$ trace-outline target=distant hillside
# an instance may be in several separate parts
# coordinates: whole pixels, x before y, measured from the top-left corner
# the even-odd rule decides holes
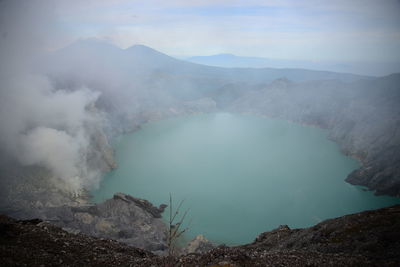
[[[346,83],[336,80],[300,82],[296,83],[286,79],[280,79],[268,84],[251,86],[238,83],[226,85],[217,90],[213,96],[219,108],[235,112],[247,112],[269,116],[317,126],[328,129],[330,137],[338,143],[344,153],[352,155],[361,160],[363,166],[351,174],[346,180],[353,184],[368,186],[379,194],[400,195],[400,133],[399,129],[400,121],[400,74],[393,74],[388,76],[366,81],[362,80],[351,83]]]
[[[358,74],[378,76],[387,75],[396,71],[400,71],[400,63],[388,62],[346,62],[324,61],[311,61],[303,60],[283,59],[256,57],[237,56],[232,54],[215,54],[217,55],[203,56],[195,56],[184,59],[190,62],[211,66],[231,68],[293,68],[302,69],[321,70],[339,72],[357,73]]]
[[[257,82],[261,81],[265,82],[284,77],[294,81],[318,80],[335,79],[346,81],[351,81],[368,78],[364,76],[342,73],[291,68],[278,69],[270,68],[257,69],[239,68],[223,68],[200,65],[174,58],[143,45],[135,45],[125,49],[120,49],[110,44],[94,40],[82,40],[74,43],[60,50],[56,51],[53,56],[60,63],[68,64],[64,68],[71,67],[71,64],[87,62],[83,66],[91,62],[99,63],[120,69],[123,67],[129,67],[124,71],[137,70],[160,71],[171,74],[184,74],[199,77],[206,75],[210,77],[215,77],[231,82],[251,80]],[[232,55],[221,55],[225,58],[239,58]],[[265,59],[253,58],[246,58],[250,60],[262,61]],[[78,62],[74,55],[79,55]]]
[[[238,56],[231,54],[221,53],[223,54],[219,54],[207,56],[197,56],[186,58],[187,61],[200,64],[212,66],[231,68],[286,68],[304,68],[308,69],[319,70],[323,69],[323,66],[309,61],[292,60],[274,59],[258,57],[252,57]]]
[[[265,83],[284,77],[293,81],[302,81],[336,79],[347,82],[371,78],[364,76],[342,73],[301,69],[283,69],[265,68],[261,69],[241,68],[222,68],[202,65],[176,59],[143,45],[135,45],[126,49],[121,49],[109,44],[95,40],[81,40],[53,53],[47,60],[49,68],[45,72],[59,80],[84,84],[93,87],[112,87],[115,95],[115,90],[120,91],[120,95],[126,95],[127,91],[131,91],[134,84],[136,94],[144,90],[166,94],[178,99],[193,100],[204,94],[210,93],[216,89],[228,83],[244,82],[251,83]]]
[[[186,58],[186,60],[191,62],[205,65],[212,66],[231,68],[296,68],[303,69],[333,71],[350,72],[354,69],[352,65],[348,63],[334,62],[328,62],[300,60],[279,59],[258,57],[254,57],[238,56],[231,54],[215,54],[217,55],[203,56],[197,56]]]
[[[272,60],[266,58],[250,57],[242,57],[231,54],[215,54],[217,55],[205,56],[197,56],[186,58],[186,60],[191,62],[205,65],[222,67],[233,68],[237,67],[242,68],[264,68],[271,67],[273,64]]]

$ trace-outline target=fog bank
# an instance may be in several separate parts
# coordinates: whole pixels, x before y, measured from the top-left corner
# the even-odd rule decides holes
[[[90,139],[95,129],[102,127],[103,119],[101,113],[97,112],[94,104],[99,97],[99,93],[87,87],[65,88],[56,87],[47,77],[37,71],[41,68],[39,58],[43,57],[45,51],[43,50],[57,28],[57,22],[54,16],[54,3],[50,1],[2,1],[0,11],[1,22],[0,27],[1,38],[0,47],[0,57],[2,61],[0,73],[0,149],[2,154],[16,161],[23,166],[40,166],[50,171],[54,179],[62,179],[67,186],[67,190],[76,192],[83,188],[88,188],[97,184],[99,170],[88,168],[87,159],[89,153]]]

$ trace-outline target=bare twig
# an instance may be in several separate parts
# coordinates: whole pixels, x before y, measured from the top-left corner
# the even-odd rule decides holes
[[[169,205],[169,216],[170,214],[169,221],[169,226],[168,247],[168,252],[169,256],[173,256],[175,254],[174,251],[176,244],[175,244],[178,238],[190,228],[188,227],[187,227],[182,230],[180,230],[181,227],[188,213],[189,209],[186,210],[183,215],[180,219],[175,225],[174,223],[175,219],[176,219],[185,200],[185,199],[181,200],[174,213],[172,203],[172,196],[170,192]]]

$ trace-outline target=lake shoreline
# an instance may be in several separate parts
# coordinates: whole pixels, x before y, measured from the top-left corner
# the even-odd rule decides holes
[[[193,114],[181,114],[181,116],[168,117],[167,119],[163,119],[159,120],[159,117],[156,121],[151,119],[147,120],[148,124],[142,124],[141,130],[129,134],[122,139],[119,140],[124,142],[119,145],[124,149],[125,152],[123,153],[127,153],[131,150],[128,149],[129,145],[130,144],[126,143],[131,137],[128,136],[132,136],[131,135],[140,137],[137,142],[132,149],[135,149],[139,151],[137,155],[134,156],[126,154],[121,154],[119,155],[120,159],[125,159],[122,161],[126,161],[128,159],[133,162],[138,162],[139,166],[133,165],[131,166],[137,166],[132,168],[139,169],[142,176],[143,174],[143,166],[147,164],[146,162],[142,162],[146,156],[146,155],[150,155],[150,151],[142,150],[146,148],[141,146],[144,141],[145,142],[144,140],[153,135],[149,131],[163,125],[162,127],[169,124],[174,125],[179,121],[189,121],[193,118],[197,122],[192,125],[196,125],[204,120],[206,120],[205,118],[215,117],[217,121],[216,120],[215,125],[217,125],[222,124],[222,125],[231,119],[235,118],[235,116],[240,116],[243,120],[247,121],[247,120],[252,118],[257,121],[261,123],[265,123],[272,122],[276,123],[280,125],[287,125],[287,123],[289,123],[294,126],[296,126],[296,128],[292,128],[297,130],[297,126],[298,127],[306,132],[313,132],[317,133],[311,128],[315,128],[315,130],[320,129],[317,127],[310,127],[307,125],[302,125],[298,123],[294,122],[289,122],[285,120],[278,118],[265,118],[265,116],[259,116],[251,114],[239,114],[223,112],[222,113],[218,113],[212,112],[214,113],[195,113],[198,115],[190,116]],[[160,203],[165,202],[165,198],[163,201],[162,198],[158,195],[162,195],[162,193],[157,193],[158,191],[157,190],[158,184],[164,184],[162,185],[166,188],[165,189],[163,189],[168,191],[165,186],[168,186],[162,181],[158,181],[160,182],[152,181],[154,182],[150,182],[155,186],[153,186],[149,188],[144,191],[127,191],[124,193],[128,193],[143,198],[148,199],[155,203]],[[116,177],[119,176],[121,172],[126,172],[126,170],[116,170],[112,172],[112,177],[108,177],[107,181],[104,182],[102,186],[104,188],[108,188],[105,190],[109,190],[109,192],[100,199],[99,200],[106,198],[111,194],[117,191],[120,191],[124,189],[120,188],[122,189],[114,189],[114,192],[113,190],[113,186],[110,186],[110,183],[118,181],[114,179],[120,179]],[[152,165],[151,170],[152,168],[152,172],[156,172],[158,170],[155,170],[161,168],[160,174],[156,175],[162,177],[162,173],[168,173],[172,170],[165,171],[167,170],[162,169],[166,167],[164,164],[169,165],[168,161],[169,159],[172,155],[168,155],[168,156],[164,158],[160,158],[156,160],[161,167],[156,167],[159,165]],[[156,130],[157,134],[154,136],[161,139],[163,135],[171,137],[170,136],[172,132],[173,134],[173,128],[168,128],[167,127],[168,131],[164,130],[161,128]],[[176,154],[179,149],[180,146],[182,146],[182,140],[179,140],[179,141],[176,146],[172,145],[164,152],[170,151],[174,151],[174,155],[178,155],[180,154]],[[341,180],[340,181],[336,180],[336,183],[341,184],[345,184],[344,179],[353,169],[349,169],[346,173],[340,175],[342,176],[343,175],[343,179]],[[327,136],[326,131],[324,131],[323,135],[320,136],[318,140],[320,139],[322,140],[326,140],[323,142],[326,142],[330,139]],[[199,231],[201,232],[196,232],[196,234],[205,234],[207,238],[212,239],[210,240],[220,239],[211,237],[204,231]],[[208,131],[204,130],[204,132],[200,128],[196,128],[196,130],[192,129],[193,133],[200,131],[202,132],[201,136],[204,136]],[[139,179],[140,180],[136,181],[137,185],[136,187],[139,188],[143,187],[145,182]],[[129,176],[135,176],[135,172],[138,170],[130,170],[129,172]],[[123,188],[135,187],[133,185],[129,186],[127,186],[128,181],[124,181],[126,182],[123,182],[124,186]],[[231,156],[241,154],[238,152],[229,152],[230,157]],[[221,145],[223,143],[228,139],[224,138],[217,142]],[[181,162],[181,158],[179,161],[179,165],[182,166],[186,166],[189,164]],[[303,157],[299,155],[298,157],[294,156],[290,156],[296,158],[296,162],[297,161]],[[182,127],[186,129],[186,130],[191,128],[186,128],[189,126],[170,126],[173,127]],[[234,128],[229,132],[233,133],[238,131],[238,129]],[[158,139],[151,139],[153,144],[155,141],[155,143],[159,142]],[[337,147],[336,143],[331,142],[333,143],[330,143],[332,147]],[[151,197],[149,197],[149,194],[155,194],[157,198]],[[337,215],[341,215],[350,213],[350,211],[346,213],[336,213]],[[204,170],[199,170],[194,172],[195,173],[202,173],[203,171]],[[207,177],[211,175],[209,174],[203,174],[205,173],[201,174],[205,177]],[[247,127],[245,123],[243,126],[243,131],[245,132],[245,128]],[[191,147],[196,151],[198,151],[198,149],[203,149],[201,148],[195,148]],[[253,149],[252,149],[248,151],[249,153],[253,153]],[[310,144],[311,144],[316,141],[314,141],[314,140],[310,140]],[[301,226],[302,227],[307,226],[305,225],[298,225],[297,227]],[[194,143],[190,143],[190,147],[194,145]],[[258,145],[252,145],[255,149]],[[253,166],[248,170],[254,170]],[[230,243],[227,241],[221,241],[224,243]],[[234,243],[242,243],[243,245],[243,242],[231,242]],[[164,145],[170,145],[168,140],[168,142]],[[339,150],[335,148],[334,150],[338,150],[337,154],[338,153],[340,153]],[[157,154],[156,150],[151,152]],[[247,156],[247,152],[243,151],[241,152],[245,153]],[[270,157],[275,157],[272,153]],[[171,181],[166,178],[166,181],[172,182]],[[333,217],[336,215],[332,215],[328,217]],[[231,147],[229,144],[226,148]],[[299,150],[303,150],[307,148],[303,148]],[[255,216],[254,219],[255,221],[257,216]],[[311,223],[306,224],[311,226]],[[236,126],[237,123],[232,124]],[[256,158],[262,158],[262,156],[258,157]],[[242,130],[239,130],[239,132],[242,132]],[[256,134],[260,135],[260,132]],[[170,163],[173,165],[176,163]],[[289,165],[291,164],[289,163],[285,163]],[[254,217],[252,216],[248,215],[252,218]],[[327,218],[323,216],[322,217],[323,218]],[[349,158],[353,159],[350,156]],[[152,193],[149,192],[155,191]],[[154,137],[150,137],[148,138],[152,138]],[[184,153],[188,153],[190,152],[186,152]],[[235,164],[233,165],[237,165],[239,164]],[[253,189],[251,190],[255,190],[257,189]],[[350,201],[348,202],[352,202],[354,201]],[[321,216],[317,216],[317,217],[321,217]],[[161,137],[160,136],[159,134],[161,134]],[[316,136],[312,137],[315,138]],[[163,151],[161,154],[164,153]],[[218,152],[214,152],[217,153],[218,155]],[[330,166],[328,169],[331,168]],[[213,130],[210,131],[213,132]],[[224,136],[226,136],[225,133]],[[265,167],[262,168],[265,169]],[[246,117],[249,116],[251,117]],[[196,141],[197,142],[200,140]],[[214,142],[216,141],[211,141]],[[310,194],[312,193],[307,193]],[[200,216],[195,216],[198,217]]]

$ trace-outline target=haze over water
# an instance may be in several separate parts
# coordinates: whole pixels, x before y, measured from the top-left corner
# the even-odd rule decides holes
[[[281,120],[271,119],[256,116],[224,113],[185,116],[146,124],[138,131],[121,137],[115,145],[118,168],[105,176],[98,191],[93,191],[93,201],[98,202],[110,197],[117,192],[122,192],[146,199],[155,204],[167,203],[171,192],[175,202],[186,199],[182,212],[187,208],[191,209],[185,222],[192,221],[186,238],[191,238],[198,234],[203,234],[209,239],[219,243],[236,244],[251,242],[259,234],[285,224],[292,228],[311,226],[325,219],[365,210],[388,206],[399,203],[399,199],[384,196],[376,197],[373,193],[348,184],[344,180],[351,171],[359,167],[359,163],[354,159],[341,154],[337,145],[328,139],[326,131]],[[163,216],[168,217],[168,211]]]

